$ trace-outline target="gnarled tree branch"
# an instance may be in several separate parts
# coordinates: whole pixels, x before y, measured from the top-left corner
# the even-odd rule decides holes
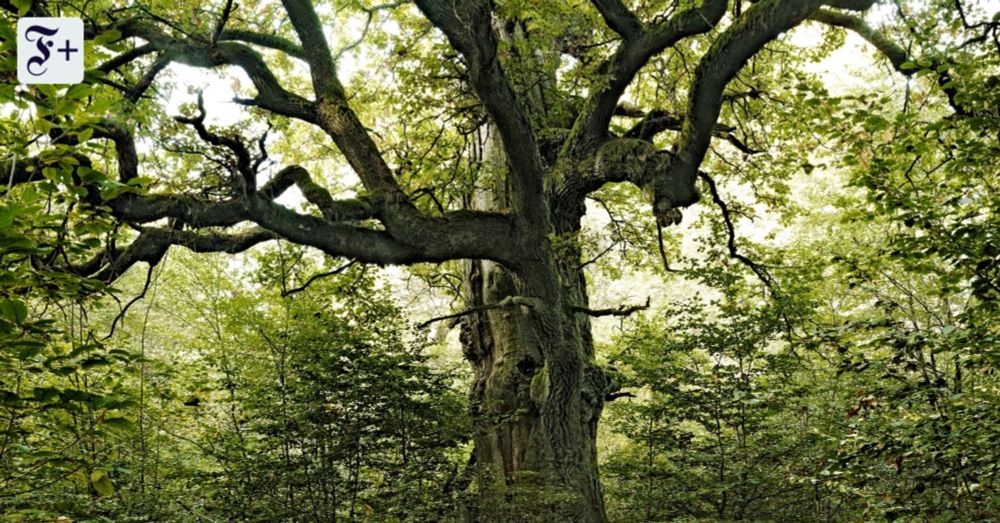
[[[497,54],[497,41],[491,27],[491,5],[487,0],[417,0],[416,4],[429,20],[446,35],[452,46],[460,52],[466,60],[472,85],[497,127],[502,140],[511,171],[509,175],[513,196],[512,207],[514,218],[529,223],[539,224],[547,222],[543,196],[543,166],[535,134],[522,104],[516,95],[500,64]]]
[[[752,270],[765,285],[769,289],[773,291],[773,281],[764,267],[754,262],[739,252],[736,246],[736,238],[735,229],[728,206],[721,197],[716,184],[713,178],[703,172],[699,172],[699,176],[707,183],[713,201],[720,209],[727,232],[727,249],[731,257],[737,260]]]
[[[459,312],[429,319],[417,325],[417,328],[424,328],[436,322],[454,319],[482,312],[503,308],[520,306],[533,308],[538,305],[537,299],[520,296],[509,296],[496,303],[487,304],[469,308]]]
[[[616,308],[596,309],[591,309],[586,307],[573,305],[569,307],[571,311],[584,314],[593,317],[615,316],[622,317],[631,315],[639,311],[648,309],[650,305],[650,298],[648,298],[644,304],[629,306],[622,305]]]
[[[621,0],[591,0],[591,2],[600,13],[608,26],[610,28],[627,40],[632,40],[642,33],[642,24],[638,17],[633,13],[623,4]]]
[[[232,41],[223,41],[212,44],[194,40],[174,38],[161,31],[158,27],[143,20],[134,18],[115,23],[114,28],[120,31],[124,38],[135,37],[143,39],[155,50],[163,53],[169,60],[197,67],[212,68],[225,65],[240,67],[248,75],[258,92],[257,96],[254,100],[255,104],[276,113],[314,123],[315,115],[311,102],[285,89],[257,51],[243,44]]]
[[[563,154],[575,157],[583,157],[593,152],[607,139],[608,125],[622,95],[640,69],[655,55],[685,38],[710,31],[724,16],[728,2],[724,0],[704,0],[700,6],[685,10],[665,21],[646,29],[638,36],[623,42],[609,59],[600,66],[600,73],[608,76],[610,80],[604,88],[596,91],[586,101],[580,115],[574,124],[573,130],[563,149]]]
[[[961,105],[957,100],[958,93],[951,76],[946,68],[942,68],[938,61],[932,60],[923,67],[915,65],[909,68],[903,66],[911,60],[907,50],[865,22],[862,18],[848,14],[825,9],[821,9],[809,16],[810,20],[836,27],[840,27],[855,32],[873,46],[889,60],[895,70],[901,74],[908,77],[913,75],[922,70],[933,71],[937,76],[937,83],[945,94],[953,110],[959,115],[968,116],[972,114],[969,109]]]
[[[818,0],[763,0],[755,4],[718,37],[696,67],[682,129],[676,145],[676,155],[672,157],[668,168],[652,180],[654,196],[654,212],[661,224],[672,221],[672,210],[695,203],[700,198],[694,184],[698,171],[708,149],[714,128],[720,113],[724,89],[728,83],[752,56],[780,34],[798,24],[818,9],[824,3]]]

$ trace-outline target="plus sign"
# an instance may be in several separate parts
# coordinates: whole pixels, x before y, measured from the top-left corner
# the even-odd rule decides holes
[[[65,53],[65,60],[68,61],[70,60],[70,54],[79,51],[77,48],[71,48],[69,40],[66,40],[63,48],[57,49],[58,52]]]

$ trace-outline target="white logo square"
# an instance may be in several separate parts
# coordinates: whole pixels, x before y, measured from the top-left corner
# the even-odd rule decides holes
[[[76,18],[35,17],[19,18],[17,43],[18,79],[22,84],[70,84],[82,82],[84,75],[84,31],[82,19]]]

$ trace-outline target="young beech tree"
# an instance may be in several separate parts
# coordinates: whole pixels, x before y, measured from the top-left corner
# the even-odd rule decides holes
[[[779,121],[753,127],[778,101],[759,88],[753,75],[779,60],[796,63],[778,36],[807,21],[852,30],[881,51],[900,74],[926,73],[948,98],[936,106],[967,116],[945,60],[909,60],[906,34],[880,34],[862,19],[875,0],[642,1],[598,0],[541,5],[513,0],[419,0],[374,6],[361,2],[294,0],[255,3],[143,2],[0,0],[4,10],[4,49],[12,50],[15,16],[80,16],[85,19],[89,67],[85,83],[61,89],[50,86],[13,87],[13,59],[5,60],[3,99],[35,116],[29,127],[2,130],[13,161],[3,176],[11,193],[33,201],[47,197],[66,220],[43,255],[32,255],[31,263],[110,283],[136,263],[156,264],[172,244],[200,252],[239,252],[276,238],[312,247],[332,256],[380,266],[464,261],[463,309],[449,318],[462,324],[462,341],[475,375],[470,407],[477,421],[474,456],[479,490],[517,501],[522,484],[543,493],[539,508],[524,506],[522,515],[486,510],[472,518],[604,521],[606,517],[598,475],[595,439],[610,381],[596,362],[589,318],[627,310],[590,308],[578,235],[588,196],[613,183],[642,187],[660,227],[679,223],[682,209],[699,201],[698,178],[706,178],[716,204],[721,201],[704,159],[715,141],[747,156],[771,145],[754,133],[777,132]],[[174,63],[196,68],[241,71],[254,87],[234,102],[244,107],[247,122],[269,120],[282,131],[269,141],[248,129],[223,131],[208,126],[203,102],[170,126],[159,75]],[[282,159],[296,159],[295,149],[326,150],[328,158],[311,158],[312,165],[345,161],[362,183],[353,198],[338,198],[317,172],[287,164],[269,176],[266,146],[283,148]],[[337,75],[345,52],[360,45],[398,70],[355,61],[393,84],[350,91]],[[294,185],[309,203],[296,210],[275,201]],[[751,102],[758,108],[739,122],[720,121],[720,114],[733,118]],[[364,25],[340,23],[343,12],[361,13]],[[90,249],[65,250],[69,238],[85,238]],[[466,152],[464,164],[441,153],[447,147]],[[398,125],[391,136],[372,131],[388,120]],[[974,28],[986,43],[995,23]],[[390,25],[369,32],[374,17]],[[801,163],[806,151],[782,153]],[[440,124],[440,134],[426,133],[428,122]],[[777,81],[794,82],[794,75],[784,70]],[[422,62],[406,62],[407,55],[421,53]],[[392,38],[393,30],[413,38]]]

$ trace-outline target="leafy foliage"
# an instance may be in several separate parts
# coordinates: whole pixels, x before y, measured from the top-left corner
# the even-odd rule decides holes
[[[665,197],[653,178],[687,161],[698,92],[707,88],[699,61],[741,35],[728,30],[748,12],[794,2],[726,2],[706,28],[628,65],[656,35],[635,33],[629,14],[650,32],[711,1],[487,2],[491,15],[476,27],[447,27],[408,3],[316,2],[316,23],[339,28],[326,38],[344,82],[304,71],[328,66],[301,35],[277,1],[236,9],[228,2],[45,3],[88,18],[87,80],[75,86],[15,86],[14,23],[42,2],[0,2],[0,153],[0,251],[0,519],[7,521],[434,521],[484,516],[503,521],[544,520],[578,501],[559,481],[600,496],[595,468],[570,481],[549,470],[518,470],[524,454],[564,451],[590,456],[593,434],[581,435],[567,451],[543,437],[569,427],[600,432],[601,472],[610,515],[616,521],[992,521],[1000,519],[1000,195],[1000,39],[1000,20],[981,3],[943,0],[882,2],[863,16],[832,2],[791,35],[762,44],[719,89],[718,115],[704,130],[706,151],[694,166],[705,206],[690,209],[683,227],[671,228],[648,205]],[[470,294],[468,257],[509,265],[511,292],[551,292],[552,304],[527,296],[518,312],[560,304],[552,323],[525,330],[494,297],[446,319],[482,319],[480,345],[479,376],[462,373],[444,321],[434,350],[400,304],[420,301],[420,315],[443,297],[405,294],[398,273],[359,264],[333,265],[345,253],[371,261],[430,260],[405,272],[456,303]],[[218,124],[219,104],[193,105],[197,88],[186,67],[241,69],[240,75],[206,73],[195,81],[227,86],[243,109],[236,125]],[[822,64],[849,65],[861,39],[885,54],[858,87],[817,75]],[[259,241],[289,238],[330,253],[324,260],[287,241],[233,259],[165,252],[170,244],[201,251],[243,251]],[[641,292],[657,300],[647,313],[625,319],[622,307],[588,308],[588,288],[595,302]],[[603,144],[643,143],[617,173]],[[525,202],[551,213],[546,230],[510,210]],[[279,162],[301,166],[285,197],[274,186]],[[586,398],[585,414],[543,400],[564,391]],[[484,407],[463,401],[464,388],[495,393]],[[461,243],[483,232],[461,224],[504,225],[478,242]],[[537,152],[539,165],[521,172],[509,166]],[[647,173],[649,156],[670,158],[669,168]],[[161,247],[131,256],[141,237]],[[576,463],[553,457],[548,462],[573,473]],[[452,48],[467,29],[476,45]],[[511,105],[488,99],[509,87]],[[492,443],[496,457],[470,447]],[[538,448],[517,448],[515,433]],[[132,55],[116,68],[99,64]],[[140,40],[160,46],[145,55]],[[123,271],[142,261],[147,272]]]

